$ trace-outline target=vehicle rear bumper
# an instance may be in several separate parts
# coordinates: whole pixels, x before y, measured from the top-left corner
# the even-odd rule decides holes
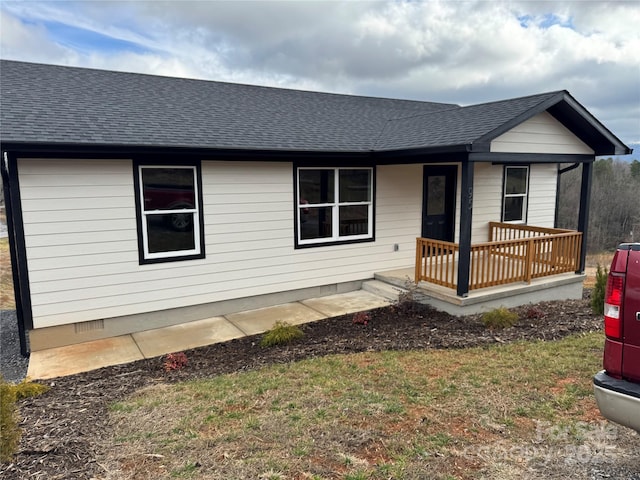
[[[630,382],[613,378],[607,375],[605,371],[601,371],[595,375],[593,381],[595,398],[600,411],[604,417],[614,422],[633,429],[640,432],[640,384]]]

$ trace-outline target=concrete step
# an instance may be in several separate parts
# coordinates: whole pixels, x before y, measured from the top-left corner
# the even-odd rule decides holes
[[[395,302],[397,302],[400,294],[406,292],[406,289],[397,286],[391,285],[382,281],[378,280],[369,280],[362,283],[362,289],[369,292]]]
[[[389,271],[383,272],[376,272],[374,275],[374,279],[401,288],[405,290],[410,286],[414,285],[413,281],[414,269],[400,269],[398,270]]]

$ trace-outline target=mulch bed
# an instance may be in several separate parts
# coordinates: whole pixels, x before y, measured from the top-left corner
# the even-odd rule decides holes
[[[19,404],[23,434],[19,451],[13,462],[0,465],[0,477],[8,479],[88,479],[105,477],[106,469],[99,463],[109,436],[108,405],[148,385],[174,382],[260,368],[271,364],[291,362],[313,357],[368,351],[459,348],[526,340],[555,340],[577,333],[594,331],[602,329],[601,317],[592,313],[587,292],[584,299],[541,303],[512,309],[521,317],[516,326],[497,332],[491,332],[483,326],[478,315],[457,317],[436,311],[427,306],[408,302],[371,311],[366,325],[353,322],[354,315],[337,317],[303,325],[304,338],[288,346],[266,348],[259,346],[260,336],[249,337],[186,351],[189,365],[178,371],[164,372],[162,358],[155,358],[46,381],[53,388],[42,396],[24,400]]]

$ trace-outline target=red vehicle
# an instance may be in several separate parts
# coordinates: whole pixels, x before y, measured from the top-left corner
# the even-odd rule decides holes
[[[603,416],[617,423],[634,429],[640,433],[640,243],[628,243],[618,246],[611,265],[605,295],[604,321],[606,335],[603,364],[604,370],[595,375],[593,383],[596,401]]]

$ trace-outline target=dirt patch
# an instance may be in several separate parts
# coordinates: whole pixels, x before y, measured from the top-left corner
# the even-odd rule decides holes
[[[8,238],[0,238],[0,310],[8,310],[15,309],[15,303],[11,265],[11,260],[9,252],[9,247]]]
[[[477,316],[455,317],[423,305],[409,303],[371,311],[371,321],[366,325],[354,324],[352,315],[333,318],[303,325],[304,338],[286,347],[264,348],[259,346],[259,336],[249,337],[187,351],[188,365],[180,371],[164,372],[161,357],[46,381],[53,388],[43,396],[25,400],[20,405],[23,433],[20,450],[13,463],[0,465],[2,478],[64,478],[85,479],[110,477],[106,467],[101,464],[106,440],[109,436],[108,409],[116,401],[146,386],[214,376],[227,373],[256,369],[270,364],[291,362],[324,355],[367,351],[458,348],[525,340],[556,340],[576,333],[601,330],[600,316],[592,315],[587,294],[585,299],[542,303],[513,309],[521,316],[515,327],[493,333],[485,329]],[[150,469],[156,460],[147,457],[144,461]],[[375,458],[380,454],[372,447],[368,455]],[[132,459],[132,467],[141,459]]]

